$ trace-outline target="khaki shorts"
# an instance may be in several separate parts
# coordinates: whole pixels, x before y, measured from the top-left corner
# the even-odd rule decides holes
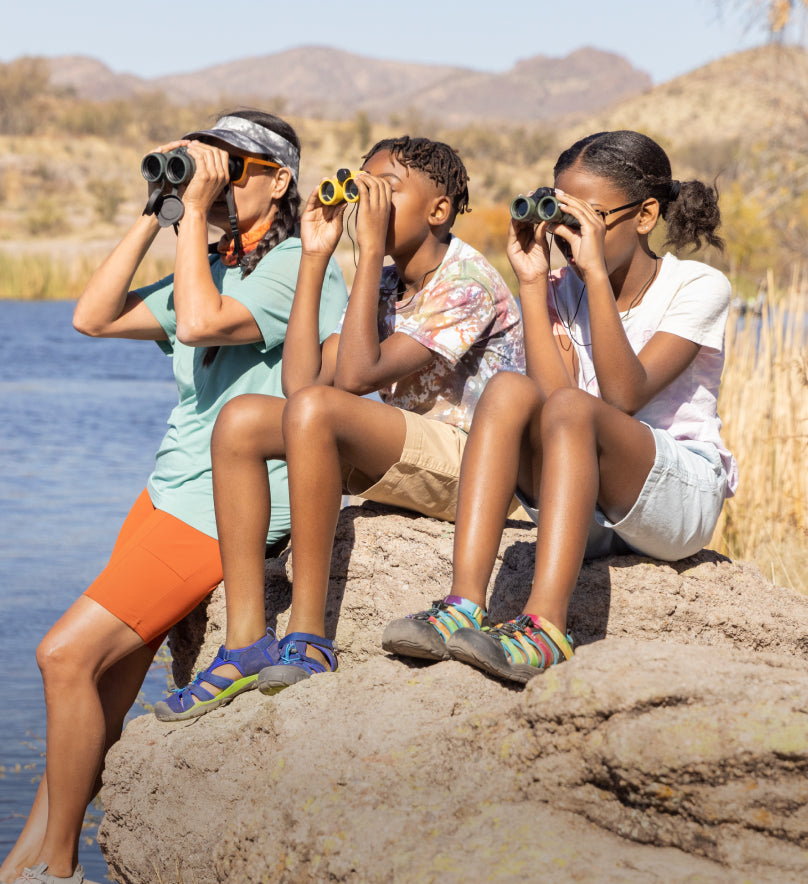
[[[455,520],[461,460],[467,437],[463,430],[447,423],[402,410],[406,425],[406,437],[400,460],[395,464],[374,484],[372,479],[353,466],[345,464],[342,476],[345,493],[383,504],[410,509],[427,516],[449,521]]]

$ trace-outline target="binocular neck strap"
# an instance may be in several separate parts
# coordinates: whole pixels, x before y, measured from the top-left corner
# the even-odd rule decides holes
[[[236,258],[238,266],[240,265],[244,255],[242,245],[240,232],[238,226],[238,218],[232,186],[228,183],[225,187],[225,197],[228,210],[228,215],[233,242],[233,252]]]

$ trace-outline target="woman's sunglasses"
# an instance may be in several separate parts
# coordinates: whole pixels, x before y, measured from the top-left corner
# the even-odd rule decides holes
[[[246,179],[248,166],[251,164],[274,168],[281,168],[280,164],[272,161],[246,156],[244,157],[231,154],[229,156],[230,184],[237,185],[242,183]]]

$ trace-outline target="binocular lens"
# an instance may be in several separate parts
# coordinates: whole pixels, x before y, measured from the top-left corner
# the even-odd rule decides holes
[[[144,179],[150,182],[154,182],[161,179],[165,171],[165,155],[159,152],[155,152],[147,155],[142,159],[141,170]]]
[[[320,185],[319,196],[322,203],[326,205],[331,205],[339,201],[337,193],[337,187],[332,180],[327,180]]]
[[[511,216],[517,220],[523,220],[527,219],[530,213],[532,201],[525,197],[518,197],[513,200],[511,207]]]
[[[352,176],[351,178],[346,181],[344,185],[344,192],[345,200],[349,202],[356,202],[359,198],[359,192],[358,187]]]
[[[195,164],[193,159],[183,148],[179,148],[169,154],[166,162],[165,177],[172,184],[177,185],[185,182],[193,175],[195,168]]]

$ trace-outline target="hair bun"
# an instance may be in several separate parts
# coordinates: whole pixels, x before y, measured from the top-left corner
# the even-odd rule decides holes
[[[675,179],[671,181],[669,199],[671,202],[676,201],[679,196],[681,189],[681,182]]]

